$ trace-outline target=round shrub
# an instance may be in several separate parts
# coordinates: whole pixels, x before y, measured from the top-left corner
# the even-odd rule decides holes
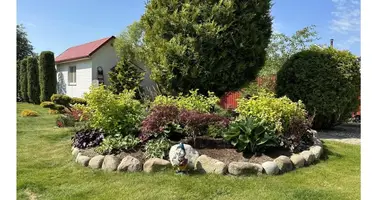
[[[74,105],[74,104],[78,104],[85,105],[87,104],[86,100],[81,98],[76,97],[72,97],[74,98],[71,98],[71,102],[70,103]]]
[[[54,53],[50,51],[42,51],[39,57],[39,74],[40,74],[39,78],[40,90],[41,90],[40,99],[42,101],[48,101],[51,96],[56,92],[57,79],[56,77],[55,62]]]
[[[356,56],[347,51],[342,51],[331,48],[312,48],[295,54],[288,60],[287,60],[278,73],[276,90],[277,96],[286,96],[294,101],[302,100],[306,106],[309,114],[315,114],[313,125],[314,129],[329,128],[341,121],[347,119],[352,111],[358,107],[359,102],[358,98],[360,94],[360,64]]]
[[[272,18],[270,14],[271,0],[241,1],[234,0],[230,1],[180,1],[152,0],[147,3],[146,10],[141,20],[144,30],[144,44],[146,48],[146,64],[151,70],[151,78],[169,92],[173,91],[186,93],[191,89],[199,88],[199,93],[206,94],[208,90],[215,92],[218,96],[227,91],[236,90],[249,81],[253,80],[264,64],[265,56],[265,50],[269,43],[272,30]]]
[[[34,117],[38,116],[38,113],[32,110],[26,109],[27,110],[23,110],[21,113],[21,116],[24,117]]]

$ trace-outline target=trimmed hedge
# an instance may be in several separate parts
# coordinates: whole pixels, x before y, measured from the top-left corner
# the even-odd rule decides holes
[[[27,69],[27,60],[26,58],[22,60],[20,64],[20,94],[23,101],[28,101],[28,86]]]
[[[360,94],[360,64],[356,56],[348,51],[342,51],[331,48],[319,49],[321,48],[313,48],[294,54],[282,67],[278,73],[276,90],[277,96],[283,96],[285,95],[294,101],[302,100],[310,114],[316,113],[313,124],[314,129],[329,128],[333,126],[337,123],[348,118],[352,112],[358,107],[359,102],[358,98]]]
[[[72,97],[74,98],[71,98],[71,102],[69,103],[74,104],[78,104],[87,105],[87,101],[85,99],[76,97]]]
[[[28,90],[27,91],[28,95],[28,99],[30,103],[39,104],[40,102],[40,89],[39,85],[38,66],[38,61],[36,57],[28,57],[27,62],[27,74],[28,82],[27,86]]]
[[[41,91],[40,98],[41,101],[48,101],[53,94],[56,93],[57,89],[56,87],[57,83],[56,73],[55,66],[55,62],[54,53],[50,51],[42,51],[39,57],[39,63],[40,67],[39,68],[39,75],[40,87]]]
[[[51,101],[57,104],[62,105],[68,107],[71,101],[71,97],[70,97],[66,95],[60,94],[53,94],[51,97]]]
[[[41,103],[40,106],[44,108],[51,108],[51,109],[55,107],[55,104],[53,102],[47,101],[45,101]]]

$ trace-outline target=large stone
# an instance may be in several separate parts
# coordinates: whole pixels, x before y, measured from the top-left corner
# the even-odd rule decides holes
[[[80,152],[80,149],[79,148],[75,148],[72,150],[72,154],[75,159]]]
[[[316,160],[319,160],[323,152],[323,148],[320,146],[314,145],[316,146],[312,146],[311,145],[310,150],[315,157]]]
[[[81,155],[76,158],[76,162],[83,166],[87,167],[91,158],[87,156]]]
[[[228,172],[233,175],[250,175],[252,174],[257,175],[261,175],[262,173],[263,168],[262,167],[260,164],[245,162],[231,162],[228,166]]]
[[[120,162],[120,158],[117,157],[113,155],[106,155],[104,158],[102,166],[102,169],[106,171],[115,171],[117,168]]]
[[[104,156],[102,155],[99,155],[95,156],[92,158],[91,159],[89,162],[89,167],[95,169],[97,169],[101,168],[104,160]]]
[[[304,151],[299,154],[305,159],[305,165],[309,165],[313,163],[315,160],[315,158],[314,153],[313,155],[311,151]]]
[[[171,163],[168,161],[163,159],[157,158],[150,158],[144,163],[143,168],[144,172],[149,172],[147,173],[162,171],[171,167]]]
[[[262,166],[266,174],[270,175],[274,175],[278,174],[280,170],[279,169],[276,163],[272,161],[268,161],[263,163],[262,162]]]
[[[299,168],[304,166],[305,164],[305,159],[303,158],[304,157],[298,154],[293,154],[290,158],[290,159],[292,162],[295,168]]]
[[[293,165],[289,157],[285,156],[281,155],[283,156],[280,156],[273,161],[277,164],[277,165],[280,171],[280,172],[284,173],[292,170],[293,169]]]
[[[124,157],[119,165],[117,169],[119,171],[127,171],[131,172],[142,171],[142,164],[138,159],[128,155],[129,156]]]
[[[228,169],[226,164],[220,161],[207,156],[208,155],[202,155],[198,157],[195,164],[195,169],[200,172],[203,173],[226,174],[227,170]]]
[[[195,164],[196,160],[199,156],[199,153],[191,146],[187,144],[184,144],[185,153],[185,158],[188,159],[188,169],[194,169]],[[179,144],[178,144],[171,146],[169,153],[169,161],[171,162],[172,166],[178,166],[179,164],[178,158],[181,154],[182,153],[180,147],[179,149]]]

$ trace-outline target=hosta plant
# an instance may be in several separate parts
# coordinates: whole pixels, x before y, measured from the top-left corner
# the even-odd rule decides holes
[[[102,142],[104,137],[104,133],[102,130],[92,129],[82,129],[84,130],[77,131],[75,135],[73,137],[72,136],[73,146],[78,148],[83,149],[91,147],[99,146],[101,142]]]
[[[161,159],[165,158],[168,154],[171,144],[169,140],[163,137],[161,137],[161,138],[149,140],[145,145],[145,149],[144,147],[145,153],[145,157],[148,158],[161,158]]]
[[[250,117],[248,118],[236,121],[230,124],[229,129],[223,134],[223,138],[228,141],[234,146],[236,147],[239,152],[259,154],[264,152],[267,148],[278,146],[278,141],[275,132],[275,127],[271,124],[267,123],[259,118],[254,118]]]
[[[116,135],[110,135],[104,138],[100,146],[95,149],[98,153],[104,154],[108,154],[115,153],[125,150],[135,150],[135,147],[141,142],[138,138],[131,135],[122,136],[118,134]]]

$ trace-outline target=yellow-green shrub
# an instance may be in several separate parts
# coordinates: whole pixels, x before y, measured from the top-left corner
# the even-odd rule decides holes
[[[55,115],[53,114],[57,114],[61,113],[57,110],[49,109],[48,111],[48,115],[49,114]]]
[[[153,106],[159,105],[164,106],[172,105],[176,106],[181,109],[194,110],[201,112],[210,112],[210,111],[213,107],[217,105],[219,98],[215,96],[213,92],[208,92],[208,97],[205,96],[201,94],[198,94],[198,89],[196,90],[190,90],[190,94],[188,95],[183,95],[181,94],[176,97],[170,96],[166,96],[160,95],[156,97],[153,103]]]
[[[76,97],[75,97],[71,98],[71,99],[70,103],[73,104],[81,104],[86,105],[87,103],[85,99]]]
[[[282,134],[287,131],[292,117],[296,116],[302,119],[306,120],[306,112],[304,104],[300,101],[296,102],[298,103],[292,102],[288,97],[275,98],[273,93],[262,92],[257,95],[255,95],[248,99],[244,98],[238,100],[238,106],[236,110],[241,115],[238,117],[254,117],[258,118],[275,125],[275,129],[278,134]]]
[[[34,117],[38,116],[38,113],[32,110],[26,109],[27,110],[23,110],[21,113],[21,116],[24,117]]]
[[[53,102],[47,101],[45,101],[41,103],[40,106],[44,108],[51,108],[51,109],[55,107],[55,104]]]

